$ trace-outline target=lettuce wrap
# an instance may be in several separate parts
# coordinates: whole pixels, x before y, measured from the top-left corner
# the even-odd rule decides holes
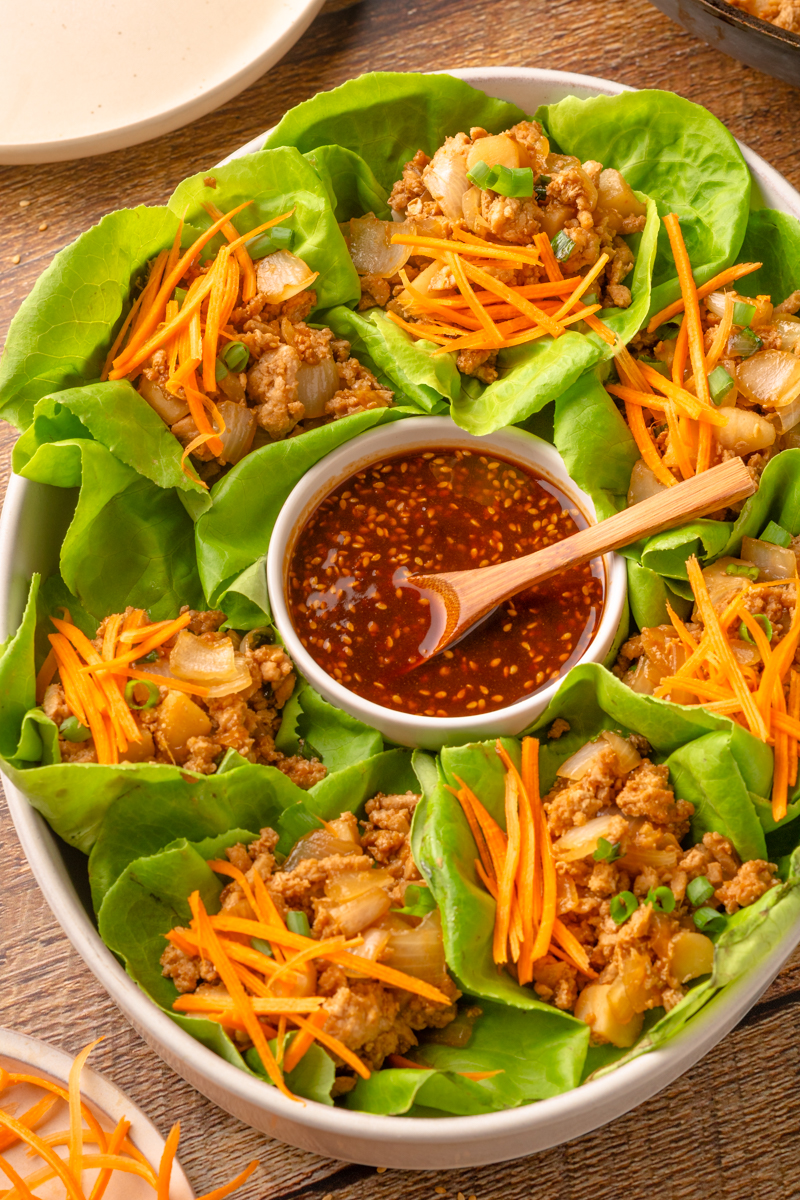
[[[740,727],[720,716],[634,694],[600,666],[589,665],[574,668],[531,732],[540,738],[540,790],[544,796],[554,783],[559,765],[604,729],[645,735],[653,748],[653,760],[667,764],[675,795],[696,805],[690,836],[694,840],[713,829],[731,840],[743,858],[766,857],[765,833],[757,798],[769,792],[772,768],[772,752]],[[517,1010],[548,1011],[552,1021],[571,1022],[575,1020],[541,1003],[530,989],[520,987],[508,973],[498,971],[491,952],[496,905],[475,872],[476,847],[465,816],[448,788],[462,779],[479,797],[492,816],[505,828],[504,770],[493,741],[442,750],[436,768],[430,761],[420,773],[425,795],[415,820],[414,854],[441,910],[448,963],[460,986],[481,1003],[503,1004]],[[783,881],[758,901],[729,918],[716,946],[713,974],[694,985],[668,1016],[654,1010],[633,1050],[627,1052],[606,1046],[591,1050],[585,1063],[588,1074],[661,1044],[724,987],[763,958],[794,923],[800,910],[800,851],[783,864]],[[570,728],[555,740],[546,734],[557,717],[568,721]],[[419,1060],[439,1062],[440,1050],[424,1047]],[[519,764],[519,742],[503,738],[508,753]]]
[[[383,752],[383,741],[376,731],[324,702],[301,680],[287,706],[287,728],[280,731],[283,752],[302,753],[318,756],[330,773],[318,784],[312,799],[274,766],[252,764],[230,749],[213,775],[199,775],[176,765],[156,763],[134,764],[62,763],[60,756],[57,726],[36,704],[35,676],[48,650],[49,616],[67,606],[75,624],[89,637],[94,637],[98,623],[58,577],[48,580],[43,587],[35,575],[20,626],[4,646],[0,662],[0,768],[65,842],[88,854],[99,836],[109,811],[121,797],[130,801],[121,836],[121,847],[137,844],[130,831],[141,824],[142,836],[171,807],[182,812],[188,828],[205,812],[229,814],[230,820],[216,821],[213,832],[244,824],[256,811],[290,810],[304,803],[304,813],[345,793],[357,794],[364,778],[369,782],[370,760]],[[100,867],[98,876],[101,893],[109,872]],[[201,824],[200,837],[210,832]]]

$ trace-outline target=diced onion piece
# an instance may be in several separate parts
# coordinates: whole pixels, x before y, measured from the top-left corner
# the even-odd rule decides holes
[[[579,901],[579,896],[575,882],[569,874],[559,872],[556,878],[557,900],[557,912],[559,916],[574,909]]]
[[[660,482],[649,466],[642,459],[640,459],[633,465],[627,499],[628,507],[638,503],[660,493],[668,490],[666,486]]]
[[[766,580],[784,579],[794,577],[797,572],[797,561],[794,551],[789,548],[784,548],[771,543],[745,536],[742,542],[741,557],[745,561],[759,567],[760,577]]]
[[[795,428],[800,421],[800,394],[797,398],[781,408],[775,410],[771,417],[779,433],[784,433]]]
[[[313,271],[297,256],[286,250],[278,250],[260,260],[257,265],[257,283],[258,291],[265,296],[269,304],[281,304],[308,287],[316,280],[318,273]]]
[[[638,766],[642,761],[641,756],[629,740],[612,731],[605,730],[600,734],[600,738],[607,742],[615,752],[620,773],[627,774]]]
[[[581,992],[575,1007],[574,1016],[588,1024],[597,1040],[608,1042],[620,1048],[629,1048],[634,1044],[641,1031],[644,1018],[643,1013],[636,1014],[632,1010],[628,1019],[622,1019],[617,1015],[624,997],[624,989],[616,980],[614,984],[591,983]],[[610,992],[615,987],[615,993],[612,999]]]
[[[548,175],[560,172],[575,167],[581,166],[580,159],[574,156],[557,153],[548,153],[546,160],[546,166],[545,170]]]
[[[557,771],[557,776],[574,780],[579,780],[585,776],[595,762],[603,758],[608,760],[609,750],[607,743],[600,741],[586,743],[560,765]]]
[[[217,380],[217,387],[229,399],[238,404],[244,404],[246,400],[246,396],[245,389],[241,383],[238,372],[228,371],[221,379]]]
[[[326,886],[326,895],[338,903],[354,898],[359,895],[376,887],[390,888],[395,882],[387,869],[376,868],[364,870],[341,871],[331,877]]]
[[[491,227],[482,215],[481,210],[481,189],[475,185],[467,191],[462,198],[463,215],[469,229],[478,236],[484,236],[491,232]]]
[[[627,871],[640,871],[647,867],[651,867],[657,870],[665,870],[674,868],[682,851],[676,838],[670,833],[663,833],[655,846],[651,842],[652,834],[648,835],[645,844],[638,844],[636,840],[638,829],[644,822],[644,818],[636,818],[628,823],[632,839],[626,841],[624,856],[619,860],[619,865]]]
[[[765,407],[778,408],[789,404],[800,395],[800,359],[788,351],[768,349],[754,354],[740,363],[737,369],[737,383],[741,392],[751,400]]]
[[[501,165],[511,168],[516,168],[521,165],[518,144],[506,134],[499,134],[478,139],[469,149],[467,156],[467,170],[472,171],[479,162],[483,161],[490,167]]]
[[[305,835],[296,843],[283,866],[283,870],[291,872],[302,860],[317,860],[338,855],[351,855],[360,854],[361,848],[351,841],[344,841],[334,836],[324,828],[314,830]]]
[[[381,919],[391,908],[391,900],[384,888],[374,887],[334,906],[328,911],[347,938],[354,936]]]
[[[137,390],[158,415],[166,424],[171,426],[188,414],[189,410],[188,405],[178,397],[171,394],[152,381],[141,375]]]
[[[441,922],[438,909],[427,914],[416,928],[410,925],[392,930],[385,956],[386,962],[394,968],[414,977],[436,985],[441,983],[446,971]]]
[[[682,929],[676,935],[671,947],[669,959],[669,973],[678,983],[682,984],[712,971],[714,956],[714,946],[712,941],[702,933]]]
[[[621,813],[616,809],[603,815],[598,816],[588,821],[583,825],[573,827],[553,843],[553,852],[556,858],[565,862],[569,862],[584,858],[594,853],[601,837],[606,837]]]
[[[429,192],[439,204],[446,218],[452,221],[460,219],[462,215],[462,197],[472,187],[467,177],[467,149],[449,140],[438,149],[430,162],[422,172],[422,179]]]
[[[726,556],[707,567],[702,571],[712,605],[718,614],[722,612],[733,598],[747,586],[750,581],[747,577],[736,573],[728,573],[728,567],[750,566],[741,559]]]
[[[796,316],[787,314],[778,314],[774,320],[774,324],[781,338],[781,349],[785,351],[792,351],[800,339],[800,318]]]
[[[727,422],[725,426],[717,427],[715,431],[719,445],[737,455],[743,455],[767,448],[773,444],[777,436],[775,427],[769,420],[752,410],[737,408],[728,408],[725,412]]]
[[[172,673],[176,678],[196,683],[204,686],[230,682],[237,674],[233,644],[229,638],[209,638],[196,635],[184,628],[179,634],[169,656],[169,665]]]
[[[549,202],[547,207],[541,210],[538,216],[542,229],[551,240],[563,229],[567,221],[576,217],[576,208],[556,202]]]
[[[256,427],[255,413],[245,405],[226,400],[219,404],[218,409],[225,423],[225,432],[220,435],[223,450],[219,456],[222,463],[236,464],[250,451]]]
[[[297,400],[304,405],[304,418],[318,418],[323,416],[328,402],[340,387],[340,380],[336,361],[331,357],[322,359],[318,364],[301,363],[297,372]]]
[[[206,712],[188,696],[182,692],[170,690],[158,709],[158,731],[162,739],[177,762],[183,762],[188,756],[188,739],[195,737],[207,736],[211,733],[212,725]]]
[[[686,660],[686,649],[671,626],[652,626],[644,629],[640,635],[643,647],[643,652],[637,663],[632,676],[626,680],[631,690],[643,694],[652,695],[664,678],[675,675]],[[677,693],[673,692],[673,700]]]
[[[370,927],[363,931],[363,943],[349,951],[357,956],[375,962],[383,958],[385,952],[390,939],[390,931],[379,927]]]
[[[371,213],[361,218],[352,218],[350,222],[349,248],[352,260],[358,274],[365,275],[370,274],[388,278],[397,273],[406,263],[412,252],[412,247],[392,243],[391,239],[393,235],[407,231],[405,223],[398,223],[380,220]]]
[[[729,641],[733,655],[738,663],[742,666],[753,666],[761,662],[761,656],[756,646],[734,637],[729,637]]]
[[[723,317],[726,305],[726,293],[722,291],[711,293],[704,301],[709,312],[719,318]]]
[[[272,630],[268,627],[258,627],[247,632],[241,640],[239,649],[242,654],[246,654],[248,650],[252,650],[258,647],[262,638],[267,642],[271,642],[273,637]]]

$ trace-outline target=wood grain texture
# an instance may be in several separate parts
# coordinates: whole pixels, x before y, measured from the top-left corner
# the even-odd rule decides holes
[[[2,887],[0,891],[0,1022],[75,1051],[100,1032],[106,1036],[93,1061],[150,1113],[163,1133],[177,1116],[183,1121],[182,1158],[198,1192],[212,1186],[256,1156],[263,1166],[239,1194],[242,1200],[287,1200],[291,1197],[350,1200],[435,1200],[434,1186],[443,1186],[447,1197],[476,1195],[479,1200],[650,1200],[769,1200],[800,1196],[795,1160],[800,1118],[793,1087],[800,1065],[797,1032],[800,1009],[800,953],[794,958],[745,1021],[710,1055],[664,1092],[608,1128],[548,1152],[497,1167],[432,1175],[355,1169],[271,1142],[217,1109],[176,1077],[132,1031],[67,941],[40,895],[4,807],[0,816]],[[163,202],[181,178],[213,163],[276,121],[289,106],[369,69],[420,70],[473,65],[535,65],[604,76],[635,86],[665,87],[706,105],[795,185],[800,187],[800,145],[790,131],[800,92],[739,65],[685,33],[641,0],[364,0],[331,0],[297,46],[259,81],[216,112],[175,133],[131,149],[76,162],[0,170],[0,342],[15,310],[55,252],[107,212],[124,205]],[[4,493],[14,435],[7,427],[0,434],[0,492]]]

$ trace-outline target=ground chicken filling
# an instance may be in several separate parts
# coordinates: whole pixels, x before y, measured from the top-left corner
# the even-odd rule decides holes
[[[409,845],[411,820],[420,796],[407,793],[395,795],[378,794],[366,803],[366,821],[347,813],[302,838],[283,862],[274,850],[280,835],[266,828],[251,845],[236,844],[226,851],[229,861],[243,872],[249,885],[258,874],[283,920],[291,913],[303,914],[312,938],[323,940],[338,936],[364,939],[354,953],[430,983],[452,999],[449,1005],[438,1004],[319,958],[304,964],[305,980],[302,994],[323,998],[324,1030],[354,1052],[371,1069],[380,1069],[388,1055],[401,1055],[418,1044],[418,1033],[445,1028],[454,1020],[459,992],[447,972],[438,910],[419,918],[399,914],[408,884],[423,885]],[[171,978],[181,994],[215,995],[223,987],[212,963],[170,945],[160,958],[164,975]],[[221,913],[252,919],[255,915],[238,881],[227,885],[221,895]],[[357,1080],[351,1068],[338,1059],[334,1095],[349,1091]],[[241,1048],[250,1044],[246,1035],[233,1034]]]
[[[770,459],[783,449],[800,447],[800,316],[800,289],[775,306],[768,295],[749,297],[731,288],[710,294],[700,305],[705,354],[712,352],[723,317],[727,295],[734,299],[733,326],[708,381],[718,389],[712,397],[728,424],[713,427],[713,442],[710,465],[741,456],[756,484]],[[652,333],[639,333],[630,347],[641,360],[652,363],[663,372],[672,372],[678,339],[675,327],[662,327]],[[659,412],[649,429],[664,465],[679,482],[682,478],[678,455],[669,426]],[[642,459],[634,466],[628,498],[629,505],[666,489]],[[735,517],[744,501],[714,515],[723,519]],[[697,439],[687,445],[690,461],[696,466]],[[691,380],[685,385],[694,393]]]
[[[316,303],[316,293],[305,289],[279,305],[270,303],[262,291],[234,309],[225,328],[226,345],[241,344],[245,370],[219,368],[216,393],[209,393],[226,423],[222,453],[214,453],[213,444],[205,443],[190,451],[205,482],[252,450],[363,410],[390,407],[394,397],[351,352],[350,343],[326,327],[312,328],[306,320]],[[199,432],[180,386],[174,395],[166,386],[171,374],[168,350],[159,348],[143,366],[136,388],[167,423],[184,448],[196,440]],[[256,264],[258,280],[263,262]]]
[[[567,240],[559,248],[559,263],[566,275],[585,274],[605,252],[610,259],[593,285],[603,306],[628,307],[632,296],[624,281],[633,267],[634,256],[624,237],[644,229],[646,210],[619,172],[594,161],[581,162],[577,157],[550,153],[549,143],[538,122],[523,121],[501,134],[493,135],[478,127],[447,138],[431,158],[420,149],[404,167],[402,177],[395,184],[388,200],[396,222],[403,221],[405,230],[431,237],[453,239],[458,232],[497,245],[531,248],[539,233],[551,240],[563,232]],[[344,231],[361,278],[362,297],[358,308],[387,307],[409,320],[417,320],[404,301],[404,284],[386,249],[376,256],[364,251],[380,223],[370,216],[371,228],[363,221],[351,221]],[[471,184],[466,175],[478,163],[532,169],[534,187],[532,196],[510,196]],[[406,278],[437,298],[446,300],[456,284],[449,266],[430,267],[430,256],[411,254],[404,262]],[[501,282],[513,286],[540,283],[548,278],[542,263],[513,266],[491,260],[482,268]],[[463,349],[458,354],[457,369],[488,383],[497,378],[496,351]],[[398,224],[385,223],[387,240]]]
[[[669,1010],[684,996],[687,984],[713,968],[713,941],[699,930],[693,916],[701,907],[731,913],[754,902],[776,883],[774,864],[759,860],[741,861],[728,839],[715,832],[705,833],[700,843],[683,848],[694,809],[691,803],[677,799],[669,783],[667,766],[656,765],[645,755],[649,748],[643,738],[608,734],[582,748],[561,766],[556,784],[543,802],[556,860],[559,918],[585,949],[597,979],[588,983],[572,964],[547,957],[534,965],[534,988],[541,998],[585,1020],[592,1028],[592,1042],[631,1046],[641,1031],[645,1012],[659,1006]],[[563,725],[550,733],[563,734]]]
[[[219,632],[226,615],[218,611],[195,611],[184,607],[181,612],[188,615],[185,627],[138,663],[152,677],[169,676],[176,665],[176,654],[192,655],[200,667],[210,657],[218,660],[220,653],[227,651],[245,685],[219,697],[189,695],[168,685],[130,684],[132,705],[149,694],[151,707],[135,708],[131,714],[141,734],[120,756],[120,761],[172,763],[199,774],[213,774],[228,750],[234,750],[249,762],[276,766],[303,790],[322,780],[327,770],[318,759],[284,755],[276,749],[274,740],[281,724],[281,712],[297,682],[292,663],[282,648],[270,642],[266,633],[257,632],[241,635],[233,631]],[[67,701],[63,680],[53,681],[45,690],[42,708],[60,729],[59,744],[63,763],[90,763],[99,761],[94,737],[73,741],[75,717]],[[100,625],[92,644],[101,656],[106,629],[119,615],[107,617]],[[128,608],[125,617],[136,611]],[[78,736],[90,733],[86,728]]]

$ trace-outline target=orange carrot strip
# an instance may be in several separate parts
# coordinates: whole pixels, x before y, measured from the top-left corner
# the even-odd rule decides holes
[[[298,1015],[293,1014],[290,1018],[301,1030],[313,1035],[313,1037],[354,1069],[364,1079],[370,1078],[371,1072],[362,1060],[337,1038],[327,1033],[322,1025],[312,1025],[310,1021]]]
[[[707,423],[720,426],[725,424],[727,420],[726,416],[713,408],[706,408],[701,401],[685,388],[678,385],[662,376],[647,364],[639,364],[646,380],[694,418]],[[656,377],[661,381],[656,383]]]
[[[789,716],[800,724],[800,674],[793,667],[790,671],[789,693],[787,706]],[[790,735],[788,744],[789,762],[789,777],[788,782],[790,787],[794,787],[797,783],[798,773],[798,736]]]
[[[228,1183],[212,1190],[197,1198],[197,1200],[224,1200],[246,1182],[260,1164],[260,1160],[254,1160],[233,1179]]]
[[[307,1027],[296,1032],[285,1056],[284,1063],[284,1069],[288,1074],[298,1065],[316,1038],[316,1031],[324,1026],[328,1018],[328,1013],[320,1009],[309,1018]]]
[[[502,337],[495,323],[484,307],[477,302],[466,268],[467,264],[463,263],[457,254],[447,253],[444,258],[453,272],[458,287],[477,319],[483,327],[490,341],[499,346],[502,342]]]
[[[498,892],[497,881],[494,875],[487,872],[479,859],[475,859],[474,862],[476,872],[483,883],[486,889],[496,901],[498,896]]]
[[[130,1122],[123,1117],[121,1117],[108,1142],[108,1154],[114,1156],[118,1154],[125,1144],[130,1126]],[[113,1174],[112,1170],[105,1169],[100,1172],[88,1200],[101,1200],[106,1191]]]
[[[505,300],[526,315],[536,325],[540,325],[556,339],[563,331],[557,320],[550,317],[540,308],[525,298],[519,296],[508,286],[473,264],[467,261],[462,264],[464,272],[473,280],[483,284],[484,288]],[[572,307],[569,301],[567,307]]]
[[[671,370],[672,380],[675,385],[683,388],[685,377],[689,345],[688,338],[689,326],[685,319],[681,325],[678,332]]]
[[[659,481],[669,488],[678,482],[672,474],[664,464],[646,426],[641,409],[637,406],[626,401],[625,406],[627,420],[636,444],[645,463],[653,472]]]
[[[214,277],[209,296],[202,346],[202,382],[206,393],[217,391],[216,370],[216,362],[220,323],[227,282],[227,266],[229,251],[227,246],[223,246],[219,251],[212,270]]]
[[[78,698],[78,708],[72,710],[78,719],[89,728],[92,734],[99,763],[108,764],[117,761],[116,748],[109,740],[95,692],[90,680],[84,678],[81,673],[83,669],[75,650],[67,638],[61,633],[48,635],[59,663],[59,672],[62,682],[65,686],[65,694],[69,708]]]
[[[456,797],[468,822],[476,844],[482,865],[487,874],[492,875],[494,870],[490,854],[483,833],[472,809],[468,793],[464,790],[458,791],[448,785],[447,789]]]
[[[55,1097],[45,1096],[33,1105],[17,1119],[29,1129],[35,1129],[45,1120],[56,1101]],[[0,1152],[4,1152],[19,1140],[15,1134],[5,1131],[0,1134]]]
[[[447,239],[441,239],[403,233],[392,235],[391,242],[395,244],[438,250],[459,255],[472,255],[478,257],[538,265],[541,260],[538,252],[520,247],[507,248],[487,243],[477,245],[472,243]]]
[[[112,677],[105,677],[98,681],[101,690],[107,702],[119,750],[123,752],[127,750],[129,741],[141,741],[141,733],[121,692],[116,680]],[[114,659],[104,660],[81,630],[72,624],[51,618],[53,624],[72,644],[88,665],[97,665]]]
[[[194,892],[188,899],[198,933],[224,985],[234,1002],[246,1025],[248,1034],[270,1079],[288,1099],[296,1100],[285,1083],[251,1003],[211,922],[198,892]]]
[[[157,1180],[157,1200],[169,1200],[170,1183],[173,1163],[176,1155],[180,1134],[180,1122],[176,1122],[171,1129],[165,1142],[160,1162]]]
[[[522,949],[519,964],[519,981],[526,984],[532,981],[532,951],[535,938],[535,930],[541,917],[541,887],[537,830],[534,802],[538,800],[538,739],[524,738],[522,744],[522,781],[520,822],[522,835],[518,887],[523,923]]]
[[[24,1073],[3,1073],[3,1087],[12,1086],[16,1084],[28,1084],[52,1094],[69,1104],[69,1091],[60,1085],[36,1075],[31,1075]],[[104,1131],[88,1106],[81,1100],[81,1112],[96,1142],[104,1151],[107,1147],[107,1139]]]
[[[541,261],[551,282],[561,282],[564,278],[560,265],[556,259],[550,240],[546,233],[540,233],[534,236],[534,243],[538,250],[541,256]]]
[[[286,997],[274,996],[270,998],[251,998],[250,1002],[257,1015],[278,1015],[292,1013],[314,1013],[324,1004],[323,997]],[[236,1004],[232,998],[223,996],[189,994],[178,996],[173,1003],[174,1011],[195,1012],[236,1010]]]
[[[225,288],[223,293],[219,323],[221,337],[223,328],[228,324],[239,299],[240,274],[240,266],[235,256],[239,251],[235,251],[233,256],[228,258],[225,279]],[[239,249],[246,249],[244,246]]]
[[[494,877],[499,881],[502,873],[506,852],[506,834],[471,790],[459,776],[453,776],[467,796],[484,835],[491,859]]]
[[[704,341],[700,316],[698,296],[677,214],[671,212],[662,219],[668,234],[684,302],[684,323],[688,324],[688,345],[698,398],[707,406],[712,406],[705,369]],[[711,444],[710,429],[703,423],[700,427],[697,468],[698,475],[710,467]]]
[[[735,300],[732,293],[726,293],[725,307],[711,346],[706,356],[705,371],[707,375],[714,370],[725,348],[732,329]]]
[[[191,612],[187,611],[158,630],[137,647],[111,660],[103,660],[85,667],[83,671],[103,672],[117,670],[142,657],[163,644],[189,624],[192,618]]]
[[[601,337],[605,342],[613,347],[616,343],[616,335],[595,315],[586,315],[584,319],[591,330]]]
[[[573,291],[555,315],[555,320],[560,320],[578,301],[585,293],[602,271],[609,260],[608,254],[604,253],[598,259],[586,276],[582,277]]]
[[[586,950],[563,922],[557,916],[553,925],[552,936],[578,967],[582,973],[592,978],[597,978],[597,973],[590,966]]]
[[[192,296],[188,293],[177,315],[170,321],[165,323],[139,348],[130,352],[130,343],[124,355],[116,360],[113,368],[109,373],[109,379],[119,379],[130,375],[154,353],[168,342],[189,324],[213,285],[213,274],[210,272],[198,278],[196,290]]]
[[[7,1176],[12,1185],[15,1190],[11,1194],[15,1194],[23,1200],[37,1200],[25,1179],[20,1176],[9,1162],[0,1154],[0,1167]],[[10,1195],[7,1191],[4,1195]]]
[[[712,293],[737,280],[759,269],[764,264],[760,263],[743,263],[726,269],[714,277],[705,284],[697,288],[698,300],[702,300]],[[653,333],[660,325],[665,323],[684,310],[684,302],[682,297],[658,312],[650,319],[647,329],[647,333]]]
[[[497,902],[493,944],[493,956],[496,963],[501,964],[508,961],[508,944],[513,890],[519,864],[520,842],[519,817],[519,787],[515,775],[508,771],[505,777],[505,810],[507,830],[507,841],[505,858],[502,871],[498,878],[498,898]]]
[[[388,1055],[386,1061],[390,1067],[396,1068],[422,1070],[433,1069],[424,1064],[418,1063],[411,1060],[402,1055],[396,1053]]]
[[[229,244],[229,251],[235,253],[239,246],[244,245],[248,242],[268,229],[273,227],[292,216],[295,211],[295,206],[292,209],[255,227],[246,233],[242,234],[235,240]],[[314,278],[317,277],[315,273]]]
[[[68,1080],[70,1125],[69,1130],[69,1168],[79,1181],[82,1173],[83,1139],[83,1127],[81,1106],[80,1075],[87,1058],[103,1038],[98,1038],[80,1051],[71,1065]]]
[[[46,657],[36,677],[35,690],[37,706],[41,704],[48,686],[50,685],[55,675],[58,668],[58,664],[52,647]]]
[[[104,363],[100,378],[101,381],[106,381],[114,359],[117,355],[127,332],[142,306],[145,294],[144,289],[134,302],[124,320],[122,325],[109,350]]]
[[[167,688],[203,698],[207,697],[210,689],[201,685],[196,685],[171,677],[163,676],[129,667],[125,667],[121,670],[124,677],[139,681],[148,682]]]
[[[0,1110],[0,1125],[16,1133],[19,1139],[26,1142],[49,1166],[55,1175],[61,1180],[65,1187],[67,1196],[72,1200],[85,1200],[82,1190],[74,1178],[66,1163],[61,1159],[59,1155],[31,1130],[4,1111]]]
[[[554,925],[557,915],[557,881],[550,834],[544,812],[540,806],[539,835],[540,858],[542,870],[542,914],[535,942],[531,952],[531,957],[534,962],[547,952],[552,937]]]
[[[769,739],[769,732],[755,698],[747,687],[710,598],[705,580],[696,557],[692,555],[686,562],[687,574],[705,627],[721,668],[728,678],[734,693],[739,700],[751,731],[765,742]],[[765,678],[769,670],[768,666],[763,674]],[[774,661],[774,656],[769,665]]]
[[[242,300],[246,303],[255,296],[257,289],[256,271],[251,257],[245,245],[240,245],[234,253],[242,273]],[[238,240],[239,234],[232,222],[226,220],[220,229],[230,243]],[[203,206],[213,220],[218,220],[225,215],[211,202],[203,202]]]
[[[425,332],[421,329],[419,325],[407,322],[396,313],[391,310],[386,310],[386,316],[396,324],[417,338],[422,338],[437,343],[446,349],[451,339],[440,335],[436,332],[431,330],[427,327]]]

